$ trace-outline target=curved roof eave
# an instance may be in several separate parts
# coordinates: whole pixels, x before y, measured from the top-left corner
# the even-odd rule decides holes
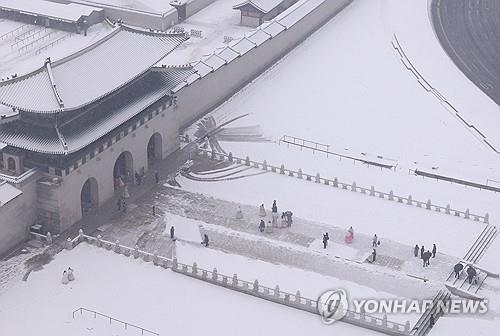
[[[68,104],[61,106],[61,102],[64,103],[65,99],[59,88],[56,88],[55,83],[52,83],[53,78],[51,78],[51,83],[50,90],[56,93],[53,98],[53,102],[46,103],[46,107],[36,108],[31,104],[17,104],[5,99],[0,96],[0,103],[6,106],[27,112],[43,114],[53,114],[65,111],[72,111],[80,109],[97,101],[117,91],[145,74],[152,69],[154,65],[175,49],[180,44],[190,38],[185,33],[169,32],[164,32],[142,29],[120,24],[114,24],[110,21],[106,20],[112,27],[116,27],[111,32],[95,43],[61,59],[51,63],[52,69],[65,64],[95,49],[122,31],[150,36],[160,37],[173,37],[179,39],[173,41],[173,46],[166,49],[166,53],[151,60],[144,70],[133,74],[118,85],[111,88],[111,90],[106,90],[76,105]],[[47,68],[47,62],[50,62],[50,57],[43,66],[27,74],[0,83],[0,89],[4,87],[18,83],[25,80],[29,80],[45,71],[52,77],[52,73]],[[54,108],[48,108],[50,104],[55,104]],[[54,81],[57,82],[57,77]]]

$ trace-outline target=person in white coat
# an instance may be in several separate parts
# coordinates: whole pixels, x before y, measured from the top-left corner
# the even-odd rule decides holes
[[[67,272],[68,274],[68,280],[70,281],[74,281],[75,279],[74,272],[73,274],[73,269],[70,267],[69,267]]]
[[[64,271],[63,273],[62,280],[62,284],[68,284],[69,280],[67,271]]]

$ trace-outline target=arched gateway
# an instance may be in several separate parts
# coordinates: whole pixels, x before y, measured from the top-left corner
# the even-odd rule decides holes
[[[162,159],[162,137],[160,133],[156,132],[151,137],[148,143],[147,147],[147,151],[148,167],[150,167],[157,161]]]
[[[98,185],[96,178],[91,177],[84,183],[81,192],[81,205],[82,217],[87,215],[91,213],[92,211],[96,210],[99,204]]]
[[[134,171],[132,154],[128,151],[124,151],[126,152],[122,152],[116,160],[113,170],[114,185],[115,189],[117,189],[124,186],[125,183],[133,181]]]

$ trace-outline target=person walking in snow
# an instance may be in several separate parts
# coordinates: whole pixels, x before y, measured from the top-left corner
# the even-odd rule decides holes
[[[277,214],[278,210],[276,202],[276,200],[274,200],[272,206],[272,213],[273,213]]]
[[[437,249],[436,244],[433,244],[432,253],[432,258],[435,258],[436,256]]]
[[[423,256],[422,260],[423,258],[423,267],[426,267],[430,265],[430,262],[429,261],[432,255],[430,251],[425,251],[427,252],[424,252]]]
[[[240,220],[243,219],[243,214],[240,206],[238,206],[238,209],[236,213],[236,219]]]
[[[463,269],[463,265],[460,263],[459,263],[454,266],[454,270],[455,278],[459,278],[460,274],[460,273]]]
[[[284,228],[288,226],[287,221],[287,217],[285,216],[285,212],[282,212],[281,219],[281,227]]]
[[[422,260],[424,258],[424,254],[425,250],[424,246],[422,244],[420,251],[420,256]]]
[[[173,225],[172,225],[170,229],[170,238],[173,240],[175,236],[175,229]]]
[[[374,247],[374,248],[378,246],[378,239],[377,234],[374,234],[374,236],[372,242],[372,247]]]
[[[262,234],[265,230],[265,224],[264,220],[261,220],[259,226],[259,230]]]
[[[259,208],[259,216],[262,217],[266,217],[267,214],[266,213],[264,206],[264,204],[261,204]]]
[[[372,254],[372,262],[373,264],[376,260],[376,254],[377,256],[376,248],[374,248]]]
[[[69,280],[68,278],[68,274],[66,270],[64,272],[63,270],[62,282],[61,280],[62,284],[68,284]]]
[[[349,235],[353,238],[354,238],[354,231],[352,226],[351,225],[348,231]]]
[[[428,249],[428,251],[424,253],[424,257],[426,260],[426,266],[430,266],[430,260],[432,256],[431,250],[430,252]]]
[[[327,247],[329,238],[328,233],[325,233],[323,236],[323,244],[325,250]]]
[[[68,276],[68,281],[74,281],[75,279],[74,273],[72,268],[70,267],[69,267],[67,272]]]
[[[433,314],[431,314],[430,317],[429,322],[429,326],[431,330],[435,324],[435,318]]]
[[[477,274],[476,270],[472,266],[468,266],[467,270],[466,271],[468,275],[468,280],[469,284],[473,284],[472,283],[475,278]]]
[[[414,256],[417,257],[418,257],[420,249],[417,243],[414,248]]]
[[[201,244],[205,246],[205,247],[209,247],[209,239],[207,234],[204,234],[204,236],[203,240]]]

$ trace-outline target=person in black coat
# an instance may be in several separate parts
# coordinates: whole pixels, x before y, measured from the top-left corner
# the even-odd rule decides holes
[[[460,273],[463,269],[463,265],[460,263],[459,263],[454,266],[454,270],[455,278],[459,278],[460,274]]]
[[[203,240],[201,244],[204,245],[206,246],[204,247],[208,247],[209,245],[209,239],[207,234],[204,234],[204,236]]]
[[[325,250],[326,248],[328,243],[329,237],[328,238],[328,233],[327,233],[323,235],[323,244]]]
[[[425,250],[424,246],[422,244],[420,251],[420,255],[421,259],[423,259]]]
[[[467,270],[469,284],[473,284],[472,283],[477,274],[476,270],[471,266],[468,266]]]
[[[435,258],[437,250],[436,244],[433,244],[432,253],[432,258]]]
[[[171,226],[170,231],[170,238],[173,239],[174,239],[175,231],[175,230],[174,226]]]
[[[277,203],[276,205],[276,200],[274,200],[272,206],[272,211],[273,213],[277,213],[278,212]]]
[[[414,248],[414,256],[417,257],[418,257],[420,249],[417,243]]]
[[[429,251],[426,251],[423,256],[423,266],[425,267],[430,265],[430,259],[432,255],[433,254]]]
[[[430,315],[429,324],[430,328],[434,328],[433,327],[435,324],[435,318],[433,314]]]
[[[261,233],[264,232],[265,228],[265,222],[262,220],[261,219],[259,226],[259,230]]]
[[[377,256],[376,248],[374,248],[372,254],[372,262],[375,262],[376,260],[376,254]]]

